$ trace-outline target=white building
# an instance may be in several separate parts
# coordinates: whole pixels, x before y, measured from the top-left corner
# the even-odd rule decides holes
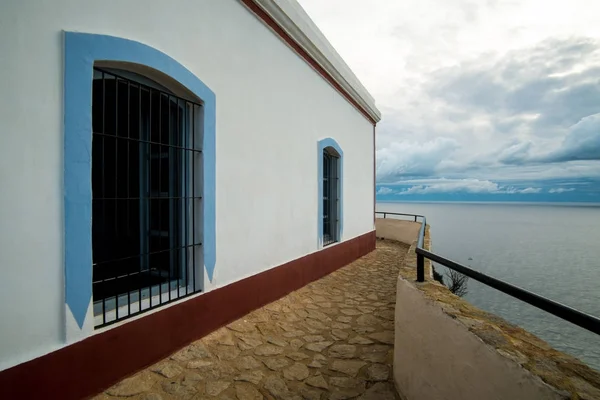
[[[225,324],[356,259],[374,248],[374,133],[380,115],[368,93],[295,0],[107,0],[100,2],[69,0],[5,0],[0,3],[0,183],[0,267],[0,398],[34,398],[60,389],[66,399],[89,395]]]

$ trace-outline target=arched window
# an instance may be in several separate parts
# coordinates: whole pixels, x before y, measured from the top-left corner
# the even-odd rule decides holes
[[[201,253],[199,214],[201,210],[202,189],[200,177],[202,173],[200,128],[202,115],[202,106],[200,102],[178,96],[155,81],[130,71],[94,67],[92,90],[92,213],[93,297],[95,326],[103,326],[200,290],[196,276],[195,260]]]

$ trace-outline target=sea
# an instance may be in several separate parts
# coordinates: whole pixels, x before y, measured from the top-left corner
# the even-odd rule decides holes
[[[425,215],[430,228],[433,252],[487,274],[600,318],[600,203],[471,203],[439,202],[435,203],[389,202],[377,202],[375,210]],[[473,280],[468,280],[468,293],[463,297],[475,306],[500,316],[545,340],[555,348],[578,358],[600,372],[600,336],[590,332]],[[436,264],[436,271],[446,274],[448,270]]]

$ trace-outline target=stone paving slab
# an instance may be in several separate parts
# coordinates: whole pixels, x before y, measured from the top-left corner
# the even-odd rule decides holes
[[[96,400],[121,399],[157,400],[177,399],[272,400],[316,400],[331,399],[396,400],[398,396],[393,384],[392,363],[393,358],[395,289],[399,270],[409,246],[378,241],[376,250],[345,267],[204,337],[156,364],[122,381],[95,397]]]

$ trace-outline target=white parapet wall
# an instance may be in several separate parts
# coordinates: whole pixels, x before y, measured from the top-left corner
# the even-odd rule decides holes
[[[469,331],[468,326],[452,318],[443,311],[442,307],[426,297],[413,283],[398,277],[395,322],[394,379],[400,393],[408,400],[418,399],[441,400],[457,399],[466,400],[495,399],[564,399],[563,395],[546,384],[538,377],[523,368],[516,362],[499,354],[494,348],[485,343],[477,336]]]
[[[416,264],[415,243],[413,243],[401,267],[397,282],[395,317],[394,380],[399,393],[406,400],[450,400],[454,399],[469,400],[492,399],[505,400],[528,399],[565,399],[569,398],[590,399],[600,398],[600,374],[572,356],[559,352],[534,335],[494,315],[478,309],[452,293],[444,286],[429,277],[422,283],[416,283]],[[424,247],[430,248],[428,230]],[[432,267],[428,261],[425,269]]]

